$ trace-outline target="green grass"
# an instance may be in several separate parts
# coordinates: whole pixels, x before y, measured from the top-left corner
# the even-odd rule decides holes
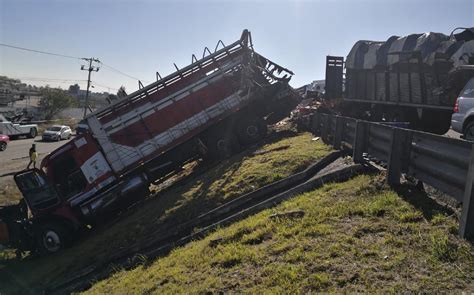
[[[8,205],[17,204],[21,197],[21,194],[16,185],[12,177],[6,177],[2,179],[0,179],[1,188],[0,189],[0,206],[3,205]]]
[[[384,186],[380,177],[362,175],[344,183],[328,184],[317,190],[303,194],[285,202],[273,209],[266,210],[228,227],[219,229],[202,240],[196,241],[174,251],[165,257],[147,263],[129,271],[119,271],[109,278],[99,282],[86,293],[95,294],[193,294],[229,292],[248,293],[259,293],[355,292],[402,293],[408,292],[425,293],[472,291],[474,275],[474,249],[472,245],[456,236],[457,221],[434,205],[422,205],[406,202],[404,193],[398,194]],[[300,218],[270,218],[271,214],[288,212],[294,210],[302,210],[306,213]],[[410,196],[415,197],[418,193],[412,192]]]
[[[281,139],[275,137],[267,139],[267,143],[249,149],[213,167],[200,175],[192,176],[183,184],[152,196],[141,206],[125,214],[120,218],[95,230],[73,247],[50,257],[31,259],[0,261],[0,277],[11,278],[5,283],[1,279],[0,294],[14,294],[37,293],[48,286],[59,283],[87,265],[107,260],[119,252],[133,245],[140,245],[157,236],[157,232],[165,230],[174,230],[177,224],[184,222],[244,193],[248,192],[304,169],[311,163],[331,152],[331,148],[318,141],[311,141],[313,135],[304,133]],[[251,259],[250,253],[243,252],[237,246],[231,256],[225,253],[216,257],[216,265],[228,265]],[[247,243],[252,243],[250,235]],[[192,258],[188,261],[192,264]]]

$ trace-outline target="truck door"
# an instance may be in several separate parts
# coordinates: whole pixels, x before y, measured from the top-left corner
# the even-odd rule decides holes
[[[25,199],[29,206],[32,211],[43,210],[53,207],[57,205],[61,202],[60,198],[57,192],[53,186],[49,183],[46,176],[43,171],[36,169],[32,169],[24,171],[15,174],[14,179],[19,189],[22,193]]]

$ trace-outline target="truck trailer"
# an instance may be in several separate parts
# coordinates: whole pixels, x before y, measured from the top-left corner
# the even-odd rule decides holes
[[[384,41],[370,41],[362,40],[355,43],[344,62],[344,57],[327,56],[326,79],[326,98],[331,99],[342,98],[343,102],[342,110],[344,115],[378,121],[386,120],[391,121],[395,120],[409,122],[416,128],[440,134],[444,134],[450,128],[450,120],[456,97],[469,79],[474,76],[473,66],[474,60],[474,28],[460,28],[461,32],[454,34],[459,30],[455,30],[449,35],[434,33],[412,34],[405,36],[393,36]],[[345,64],[345,79],[343,79],[343,64]]]
[[[14,179],[23,196],[21,204],[0,208],[0,242],[23,251],[28,250],[43,253],[53,253],[70,244],[76,232],[85,225],[93,225],[101,216],[124,209],[147,194],[149,183],[158,181],[190,161],[199,158],[219,159],[228,156],[242,147],[256,142],[266,134],[266,126],[282,119],[297,105],[299,98],[288,84],[293,73],[254,51],[249,30],[244,30],[240,39],[229,45],[216,48],[213,54],[207,48],[199,61],[193,54],[192,64],[152,83],[102,109],[88,115],[83,122],[86,131],[46,156],[38,169],[25,170],[15,174]],[[28,208],[32,215],[28,219]]]

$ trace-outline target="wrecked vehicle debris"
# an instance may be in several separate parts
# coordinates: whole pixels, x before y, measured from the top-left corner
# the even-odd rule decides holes
[[[243,147],[259,140],[266,134],[268,124],[273,124],[285,117],[297,105],[299,97],[288,84],[293,73],[271,61],[254,51],[249,30],[244,30],[240,39],[225,47],[220,40],[213,54],[206,48],[200,61],[193,55],[193,63],[163,78],[157,74],[157,81],[87,116],[83,122],[84,132],[48,155],[43,159],[40,169],[29,169],[18,173],[13,177],[23,196],[22,205],[8,206],[0,209],[1,243],[22,251],[28,250],[44,254],[56,252],[72,243],[77,231],[87,225],[94,225],[105,215],[123,210],[147,194],[149,184],[171,173],[186,163],[197,158],[222,159]],[[29,219],[24,211],[26,204],[33,216]]]

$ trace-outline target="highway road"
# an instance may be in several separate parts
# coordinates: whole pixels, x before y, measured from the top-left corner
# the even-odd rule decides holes
[[[5,174],[20,170],[26,168],[29,161],[29,150],[32,144],[36,144],[36,148],[38,153],[38,157],[37,166],[39,166],[40,162],[46,155],[62,145],[68,141],[64,140],[57,142],[43,142],[40,136],[33,139],[19,139],[10,141],[6,150],[0,153],[0,177]]]
[[[29,161],[29,149],[34,142],[38,151],[37,167],[39,167],[41,161],[46,155],[67,142],[67,139],[59,142],[42,142],[40,136],[33,139],[19,139],[10,141],[6,150],[0,153],[0,205],[12,204],[17,202],[20,197],[20,194],[14,183],[13,174],[26,168]]]

